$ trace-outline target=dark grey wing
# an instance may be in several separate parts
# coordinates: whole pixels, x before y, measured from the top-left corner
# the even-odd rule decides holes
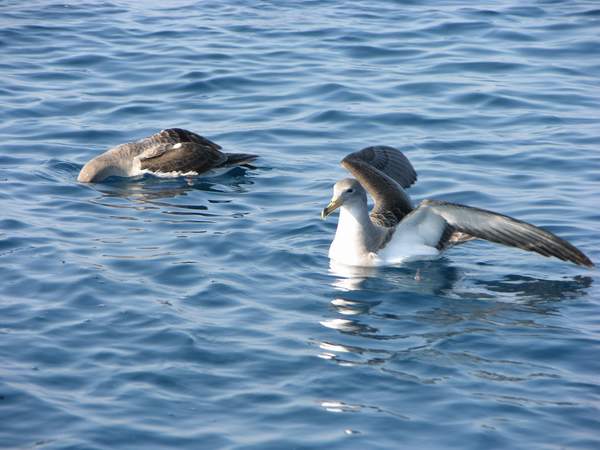
[[[157,172],[195,172],[199,173],[222,164],[228,159],[220,150],[221,146],[193,132],[178,128],[165,129],[133,144],[144,149],[139,156],[142,169]]]
[[[140,164],[141,169],[156,172],[193,172],[200,173],[223,164],[227,159],[226,155],[213,147],[196,142],[178,142],[174,144],[158,144],[149,148],[139,156]]]
[[[447,202],[431,200],[425,200],[421,205],[427,207],[440,216],[457,231],[479,238],[505,245],[520,248],[524,250],[536,252],[544,256],[553,256],[562,260],[589,267],[594,266],[589,258],[573,245],[550,232],[527,223],[504,215],[481,209]]]
[[[178,128],[171,128],[169,129],[165,129],[138,142],[148,148],[161,144],[174,144],[188,142],[196,143],[214,150],[220,150],[221,146],[204,137],[190,131]]]
[[[412,165],[402,152],[392,147],[386,146],[371,146],[350,154],[343,159],[347,160],[362,161],[377,169],[390,177],[405,189],[411,186],[417,179],[417,175]]]
[[[139,159],[143,161],[144,160],[153,158],[158,157],[162,155],[172,149],[175,144],[156,144],[147,148],[139,155]]]
[[[371,220],[378,225],[385,227],[393,227],[399,223],[403,218],[413,210],[412,202],[399,183],[382,171],[359,157],[355,157],[356,153],[353,153],[342,160],[341,165],[352,173],[352,174],[369,193],[373,197],[375,204],[370,214]]]

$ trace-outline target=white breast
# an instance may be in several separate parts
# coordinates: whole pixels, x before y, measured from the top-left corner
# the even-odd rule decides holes
[[[431,259],[439,256],[440,252],[436,247],[447,224],[443,218],[434,212],[427,205],[421,205],[398,224],[390,241],[378,251],[374,252],[367,249],[365,235],[365,229],[356,218],[361,216],[352,213],[345,207],[341,207],[337,231],[329,251],[330,259],[349,265],[366,267],[401,264],[408,261],[422,259]],[[367,215],[363,220],[368,220]]]
[[[351,214],[344,206],[340,210],[338,225],[334,239],[329,250],[329,258],[347,265],[358,266],[371,266],[375,264],[374,259],[375,255],[365,248],[363,228],[353,214]]]

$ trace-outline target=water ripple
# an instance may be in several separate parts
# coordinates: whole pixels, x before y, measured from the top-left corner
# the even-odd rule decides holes
[[[10,0],[0,5],[0,104],[0,196],[4,213],[0,219],[0,419],[6,448],[222,448],[226,449],[333,448],[597,448],[599,373],[598,273],[477,240],[456,248],[439,260],[380,270],[330,266],[326,255],[336,222],[318,220],[335,180],[347,175],[337,162],[347,153],[372,144],[392,144],[408,154],[420,176],[411,192],[415,200],[434,197],[496,210],[542,225],[579,245],[596,261],[599,216],[592,201],[600,196],[598,38],[599,9],[591,1],[473,4],[469,2],[326,2],[307,0],[262,3],[179,0],[171,3],[118,1],[73,3],[49,0],[30,4]],[[193,178],[140,177],[84,186],[75,181],[82,164],[104,150],[174,125],[204,134],[228,150],[260,154],[254,167],[233,169]]]

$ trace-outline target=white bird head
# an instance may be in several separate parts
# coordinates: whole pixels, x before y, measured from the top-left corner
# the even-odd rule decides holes
[[[333,188],[333,195],[331,200],[327,207],[322,210],[321,214],[321,218],[324,219],[334,211],[343,205],[351,206],[366,203],[367,199],[366,192],[360,183],[355,179],[349,178],[345,178],[336,183]]]

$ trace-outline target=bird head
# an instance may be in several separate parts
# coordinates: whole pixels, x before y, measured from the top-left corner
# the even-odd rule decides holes
[[[344,205],[350,206],[362,202],[366,202],[366,192],[359,182],[355,179],[347,178],[339,181],[334,185],[332,198],[329,204],[321,211],[321,217],[323,220],[334,211]]]

